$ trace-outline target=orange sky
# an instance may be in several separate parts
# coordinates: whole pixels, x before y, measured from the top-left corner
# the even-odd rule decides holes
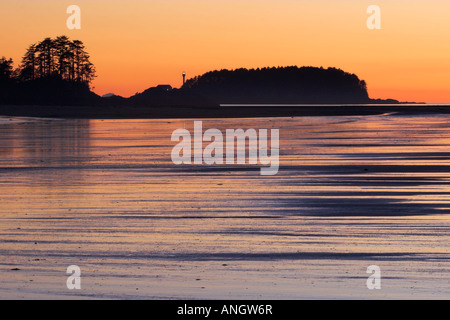
[[[91,0],[55,0],[51,1],[29,0],[1,0],[0,5],[0,56],[12,57],[17,65],[27,46],[48,36],[53,37],[63,34],[83,41],[97,69],[98,76],[93,84],[95,92],[101,95],[109,92],[129,96],[158,84],[169,84],[178,88],[182,82],[182,71],[186,72],[188,78],[216,69],[245,67],[252,68],[271,66],[305,65],[326,67],[333,66],[358,75],[367,82],[371,98],[393,98],[404,101],[450,102],[450,0],[343,0],[140,0]],[[82,30],[68,30],[66,26],[66,8],[72,4],[80,5],[82,12]],[[373,4],[379,5],[382,11],[382,30],[370,30],[366,27],[367,7]]]

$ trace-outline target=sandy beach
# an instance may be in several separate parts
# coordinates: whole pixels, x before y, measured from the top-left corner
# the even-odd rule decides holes
[[[269,118],[203,119],[203,129],[214,128],[224,131],[228,128],[278,128],[280,132],[280,170],[276,176],[260,176],[258,165],[174,165],[169,156],[174,145],[169,136],[178,128],[193,129],[193,119],[57,119],[2,117],[0,123],[0,299],[444,299],[450,297],[450,210],[450,116],[418,115],[388,113],[364,116],[360,115]],[[369,290],[366,285],[369,265],[378,265],[382,271],[381,290]],[[75,264],[81,268],[81,290],[68,290],[66,268]]]

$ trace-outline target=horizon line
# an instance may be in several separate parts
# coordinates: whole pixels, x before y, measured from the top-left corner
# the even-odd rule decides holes
[[[412,103],[403,103],[386,103],[382,104],[376,103],[372,104],[368,103],[346,103],[324,104],[320,103],[308,104],[273,104],[269,103],[265,104],[256,104],[246,103],[238,104],[240,103],[226,104],[220,104],[220,107],[300,107],[329,106],[388,106],[397,105],[406,106],[429,105],[446,105],[450,106],[450,103],[430,103],[426,102]]]

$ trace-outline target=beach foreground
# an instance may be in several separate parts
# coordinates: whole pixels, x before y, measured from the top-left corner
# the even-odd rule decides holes
[[[447,299],[450,295],[450,220],[448,215],[450,208],[450,151],[450,116],[383,114],[368,116],[357,115],[277,118],[203,119],[203,128],[217,128],[223,132],[228,128],[276,128],[280,130],[280,170],[276,176],[261,176],[256,165],[173,165],[170,156],[172,148],[171,133],[178,128],[193,129],[193,119],[136,120],[1,118],[0,191],[2,198],[0,209],[0,299],[361,299]],[[67,267],[75,264],[81,268],[81,290],[69,290],[66,285]],[[381,290],[368,290],[366,268],[375,264],[381,268]]]

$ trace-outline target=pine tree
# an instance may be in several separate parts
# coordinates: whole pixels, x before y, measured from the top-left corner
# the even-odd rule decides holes
[[[0,81],[5,82],[5,81],[9,81],[12,79],[13,73],[13,60],[11,59],[6,59],[5,57],[1,57],[3,58],[0,58]]]
[[[69,81],[82,82],[88,84],[95,78],[95,67],[90,61],[90,56],[85,50],[84,44],[78,40],[71,41],[67,36],[60,36],[54,39],[46,38],[41,42],[29,46],[26,53],[23,57],[19,72],[19,76],[22,81],[26,81],[49,77],[59,77],[64,80]]]

